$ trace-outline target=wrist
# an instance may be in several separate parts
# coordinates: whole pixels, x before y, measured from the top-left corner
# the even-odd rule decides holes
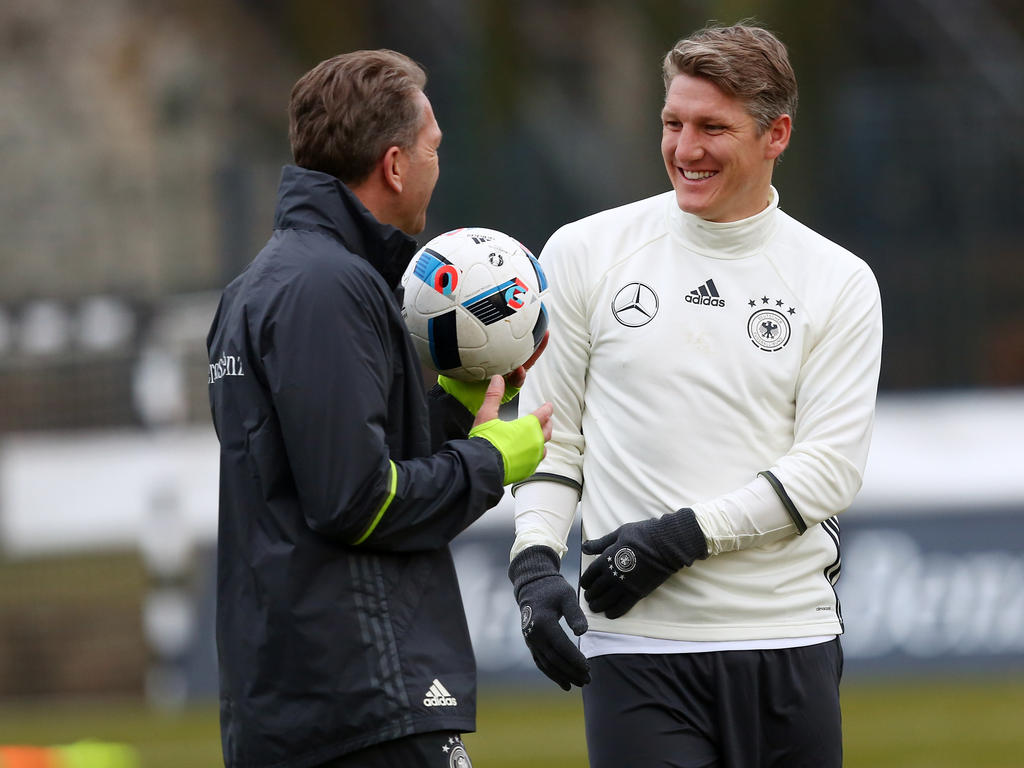
[[[527,548],[518,554],[511,562],[508,569],[508,576],[513,585],[517,598],[521,588],[527,584],[539,578],[555,575],[559,575],[560,560],[556,552],[549,547],[541,545],[536,545]]]
[[[442,375],[438,375],[437,383],[440,388],[460,402],[471,414],[476,415],[483,403],[489,381],[487,380],[468,382],[455,379]],[[506,404],[518,395],[520,388],[509,386],[506,382],[506,387],[501,399],[501,404]]]
[[[652,529],[655,540],[661,543],[676,570],[691,565],[694,561],[706,559],[709,553],[708,542],[692,509],[683,508],[674,512],[665,514],[653,522]]]
[[[471,414],[475,415],[483,403],[487,387],[488,381],[472,382],[465,382],[442,375],[439,375],[437,379],[438,386],[461,403]]]
[[[498,419],[492,419],[472,428],[469,433],[469,437],[483,438],[491,443],[501,455],[505,471],[504,484],[517,482],[531,476],[543,457],[545,438],[537,416],[530,414],[508,422]]]

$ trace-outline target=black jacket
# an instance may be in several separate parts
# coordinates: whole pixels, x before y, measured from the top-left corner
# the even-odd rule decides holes
[[[502,458],[486,440],[464,438],[473,416],[437,388],[425,397],[419,363],[405,329],[395,289],[417,243],[399,230],[380,224],[336,177],[289,166],[283,170],[273,236],[253,262],[225,290],[208,336],[210,408],[221,445],[217,641],[220,670],[222,740],[226,765],[303,768],[381,741],[432,730],[472,731],[475,724],[475,664],[448,542],[502,496]]]

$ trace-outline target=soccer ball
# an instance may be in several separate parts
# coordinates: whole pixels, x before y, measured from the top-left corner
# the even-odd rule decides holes
[[[512,237],[496,230],[481,228],[461,228],[435,237],[415,254],[402,279],[404,293],[402,313],[420,359],[424,365],[446,376],[465,381],[480,381],[495,375],[505,375],[524,363],[540,344],[548,324],[548,314],[543,302],[547,289],[547,280],[539,263],[529,250]]]

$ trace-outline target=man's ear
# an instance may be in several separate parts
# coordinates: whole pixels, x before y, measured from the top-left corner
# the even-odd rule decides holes
[[[402,193],[404,184],[403,179],[403,161],[401,149],[397,146],[391,146],[386,151],[382,159],[382,171],[385,184],[391,189],[397,193]]]
[[[788,146],[791,137],[792,127],[792,121],[791,116],[787,114],[783,114],[773,120],[766,132],[768,135],[768,142],[766,146],[765,153],[766,159],[774,160],[779,157]]]

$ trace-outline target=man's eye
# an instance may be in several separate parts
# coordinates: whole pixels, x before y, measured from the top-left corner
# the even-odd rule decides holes
[[[719,125],[706,125],[705,128],[708,132],[717,133],[725,130],[725,126]]]
[[[667,119],[662,121],[665,128],[674,129],[672,130],[678,129],[681,125],[680,121],[672,120],[667,120]]]

